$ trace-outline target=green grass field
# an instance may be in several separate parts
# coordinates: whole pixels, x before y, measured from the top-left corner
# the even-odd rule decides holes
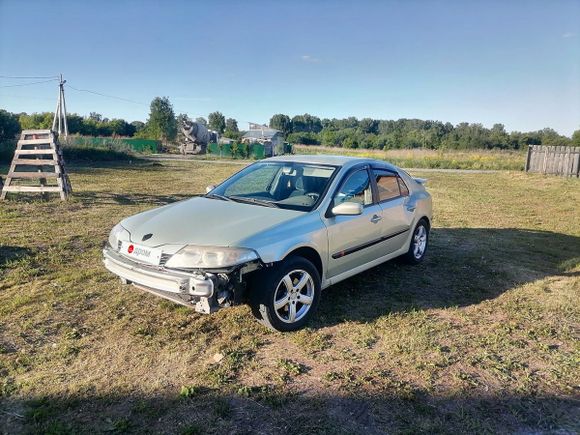
[[[239,169],[239,165],[197,162],[147,162],[138,164],[69,166],[75,196],[70,201],[12,200],[0,203],[0,433],[287,433],[471,433],[475,432],[574,433],[580,430],[579,394],[580,244],[580,180],[510,172],[469,174],[414,172],[429,179],[428,186],[434,198],[435,215],[430,251],[422,266],[406,266],[394,260],[325,290],[316,321],[306,330],[288,334],[270,333],[253,320],[249,308],[241,305],[207,317],[122,284],[102,267],[100,250],[111,227],[125,216],[190,196]],[[190,222],[207,227],[212,222]]]

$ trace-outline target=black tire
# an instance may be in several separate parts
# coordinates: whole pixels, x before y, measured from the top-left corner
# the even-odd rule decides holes
[[[430,228],[428,223],[426,219],[421,219],[414,228],[408,252],[402,257],[405,262],[409,264],[418,264],[422,262],[427,252],[429,244],[429,234]],[[420,253],[420,255],[416,255],[418,254],[416,250],[417,241],[416,239],[422,231],[424,231],[425,241],[424,249]]]
[[[252,278],[249,291],[249,301],[254,315],[260,323],[273,330],[281,332],[293,331],[303,328],[309,321],[316,311],[320,299],[321,287],[321,281],[319,272],[311,262],[302,257],[294,256],[286,259],[269,268],[255,274]],[[288,281],[283,281],[287,275],[295,288],[293,284],[300,284],[303,277],[306,281],[302,288],[291,292],[287,291]],[[283,307],[276,310],[275,303],[275,298],[279,301],[285,300],[284,294],[288,293],[288,303]],[[290,322],[292,308],[297,319]],[[310,299],[310,304],[300,303],[301,296],[303,301]],[[297,315],[305,308],[299,319]],[[307,273],[308,277],[303,272]]]

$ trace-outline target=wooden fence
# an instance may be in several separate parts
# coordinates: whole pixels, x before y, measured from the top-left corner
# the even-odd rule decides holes
[[[525,169],[528,172],[537,172],[547,174],[554,174],[571,177],[580,177],[580,147],[529,145]]]

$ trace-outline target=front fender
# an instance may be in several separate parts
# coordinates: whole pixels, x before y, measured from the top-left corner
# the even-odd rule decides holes
[[[318,212],[312,212],[288,222],[277,225],[240,242],[238,245],[253,249],[257,252],[263,262],[267,264],[283,260],[289,253],[296,249],[306,247],[314,249],[320,256],[325,267],[328,256],[328,250],[327,231],[325,226],[322,221]]]

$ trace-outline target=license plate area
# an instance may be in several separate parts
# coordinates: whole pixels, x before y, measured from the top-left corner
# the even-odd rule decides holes
[[[122,242],[121,247],[120,253],[136,261],[152,265],[158,266],[160,263],[162,252],[161,248],[152,248],[129,242]]]

